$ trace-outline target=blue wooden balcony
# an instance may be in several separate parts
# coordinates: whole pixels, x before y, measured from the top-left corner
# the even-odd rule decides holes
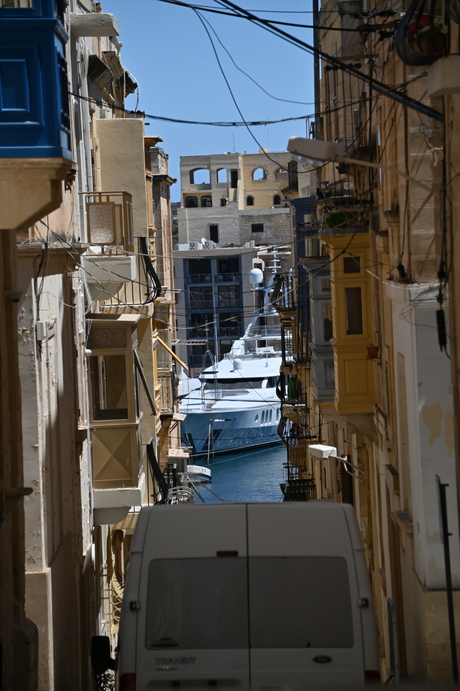
[[[68,101],[67,67],[65,51],[68,36],[64,28],[62,3],[51,0],[0,0],[0,159],[28,158],[71,158],[70,145],[70,123]]]

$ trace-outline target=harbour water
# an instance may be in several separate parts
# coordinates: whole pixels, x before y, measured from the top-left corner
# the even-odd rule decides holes
[[[286,461],[286,450],[284,444],[261,449],[250,452],[246,450],[241,452],[216,456],[209,465],[212,471],[212,483],[197,486],[198,491],[206,503],[216,503],[220,500],[205,488],[207,487],[222,500],[229,502],[275,502],[282,501],[282,495],[280,485],[284,480],[284,470],[283,465]],[[195,503],[200,503],[200,498],[195,496]],[[205,465],[201,460],[200,464]]]

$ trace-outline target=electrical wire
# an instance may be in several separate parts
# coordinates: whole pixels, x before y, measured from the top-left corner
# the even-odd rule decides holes
[[[168,4],[176,5],[199,11],[203,11],[237,18],[245,18],[232,12],[227,12],[208,7],[198,6],[178,0],[157,0],[161,2]],[[321,25],[309,25],[275,20],[271,20],[273,24],[305,29],[324,29],[342,32],[352,32],[363,33],[363,29],[358,28],[354,29],[350,29],[339,27],[325,27]]]

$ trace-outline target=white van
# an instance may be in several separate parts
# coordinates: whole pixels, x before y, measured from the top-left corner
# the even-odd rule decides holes
[[[352,507],[344,504],[311,502],[270,504],[220,504],[157,506],[142,509],[134,534],[122,610],[117,669],[118,691],[150,691],[178,687],[207,688],[211,686],[256,689],[316,689],[324,687],[345,688],[379,680],[379,660],[371,593],[360,539]]]

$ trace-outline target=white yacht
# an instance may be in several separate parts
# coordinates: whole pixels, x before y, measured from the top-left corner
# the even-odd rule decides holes
[[[187,416],[181,424],[182,443],[191,449],[192,457],[212,457],[214,454],[281,443],[277,430],[280,417],[280,401],[276,392],[282,360],[281,353],[281,328],[278,314],[270,305],[268,299],[269,289],[265,289],[265,306],[252,319],[243,337],[233,343],[230,353],[217,363],[213,362],[200,375],[201,386],[185,396],[179,410]]]

